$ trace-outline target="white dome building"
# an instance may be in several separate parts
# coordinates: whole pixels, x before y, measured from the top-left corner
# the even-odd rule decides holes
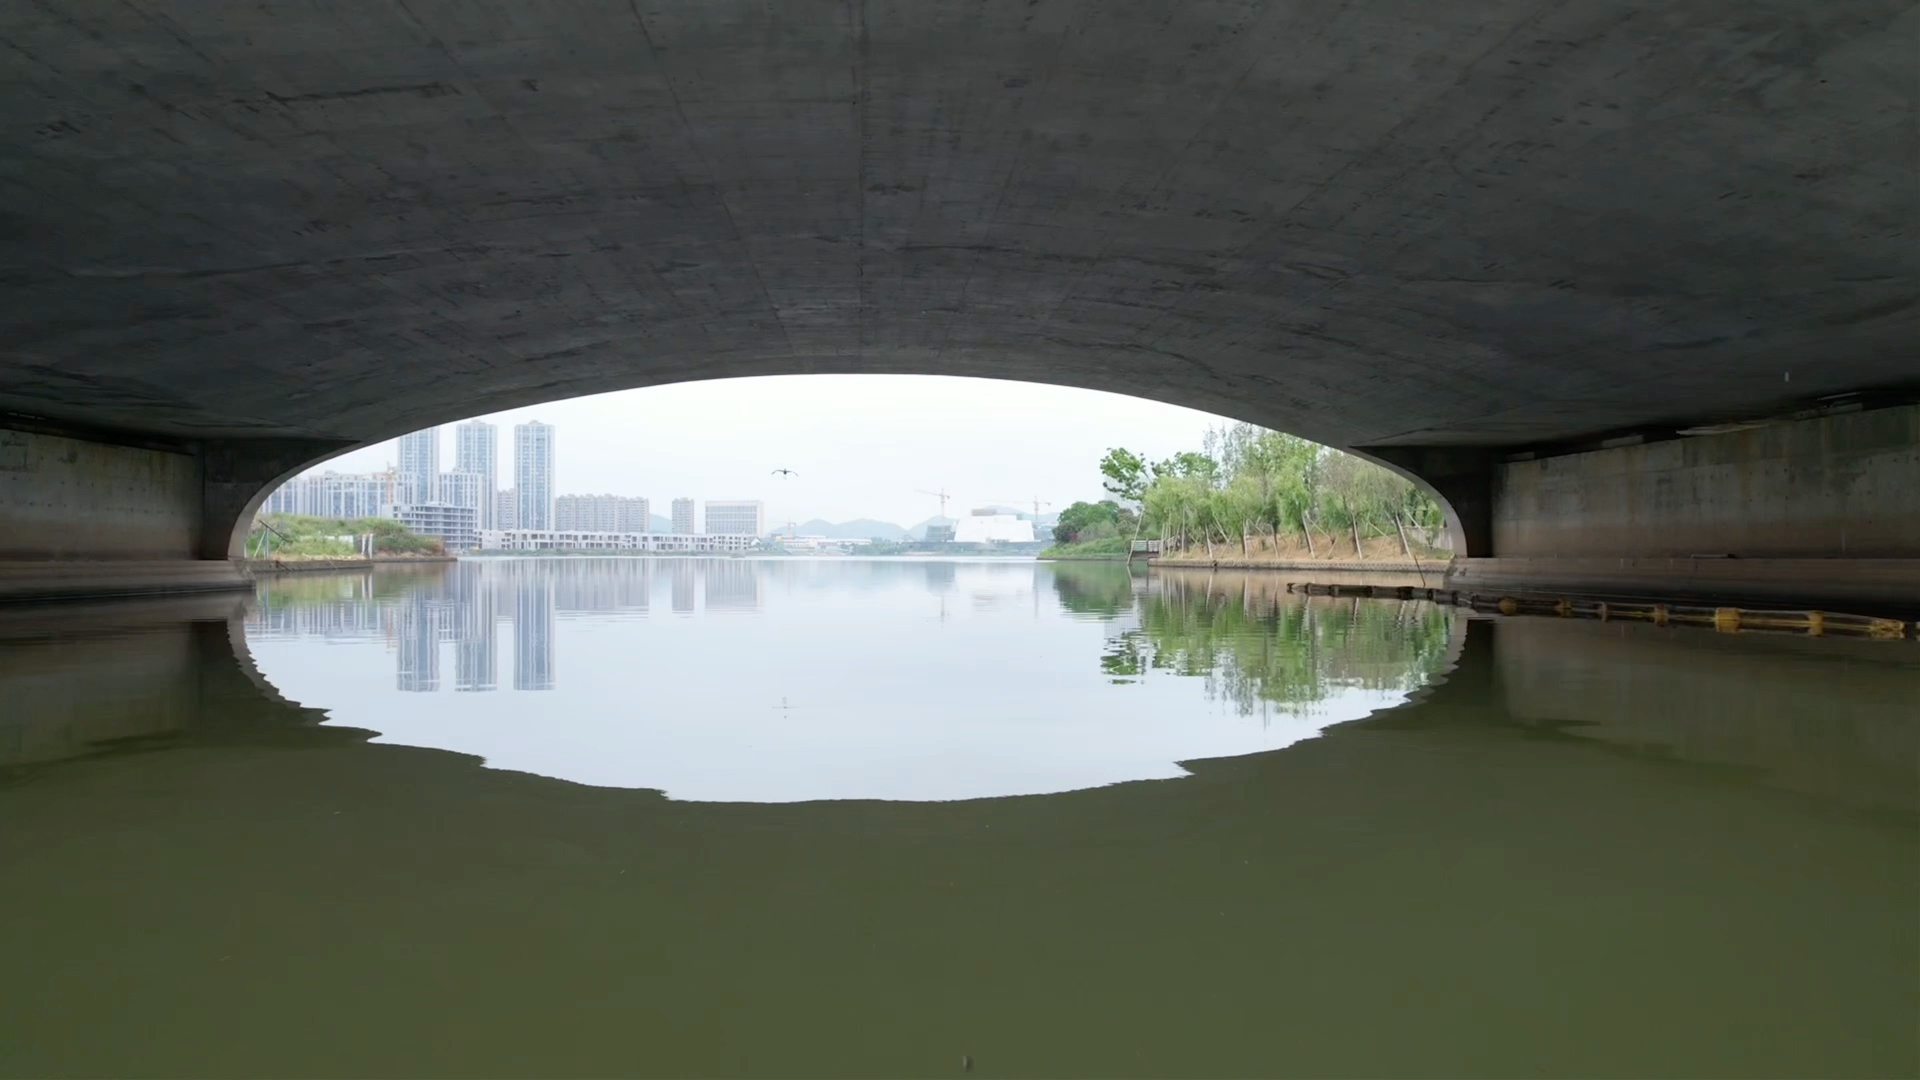
[[[955,522],[954,543],[973,544],[1012,543],[1032,543],[1035,539],[1031,522],[1011,514],[977,512]]]

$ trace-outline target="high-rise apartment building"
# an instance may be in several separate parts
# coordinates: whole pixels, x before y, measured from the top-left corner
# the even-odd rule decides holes
[[[695,533],[695,504],[693,499],[682,497],[673,499],[671,506],[672,531],[676,534],[691,535]]]
[[[399,489],[396,494],[396,501],[403,505],[430,503],[438,500],[437,482],[440,473],[439,460],[439,427],[434,427],[402,436],[399,442]]]
[[[517,527],[524,529],[554,529],[555,428],[533,420],[514,427],[515,488],[517,492]]]
[[[616,521],[617,525],[616,531],[626,533],[649,533],[653,532],[651,520],[650,500],[644,497],[623,498],[619,505]]]
[[[741,535],[760,536],[763,530],[764,508],[762,502],[757,500],[710,500],[705,505],[705,534],[710,535]]]
[[[495,500],[495,513],[496,529],[515,529],[519,527],[517,508],[517,489],[509,488],[498,493]]]
[[[595,496],[571,495],[561,495],[555,499],[554,529],[562,531],[597,531],[592,523]]]
[[[262,512],[309,515],[329,518],[350,519],[383,516],[387,513],[386,507],[396,502],[397,477],[393,472],[370,474],[341,474],[329,471],[318,475],[308,474],[293,478],[276,490],[262,507]]]
[[[476,420],[455,426],[454,472],[467,474],[477,478],[477,502],[473,503],[479,514],[479,528],[484,529],[498,528],[496,498],[498,490],[497,475],[497,428],[491,424]]]
[[[650,508],[647,499],[612,495],[561,495],[555,501],[555,531],[564,531],[624,533],[649,533]]]

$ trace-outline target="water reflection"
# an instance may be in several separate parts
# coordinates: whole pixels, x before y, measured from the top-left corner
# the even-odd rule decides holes
[[[1224,625],[1244,617],[1259,635],[1292,617],[1269,583],[1222,573],[1137,578],[1004,567],[832,566],[766,567],[759,616],[646,613],[627,578],[577,590],[550,578],[558,680],[547,692],[456,693],[471,620],[510,636],[519,589],[465,590],[518,570],[276,582],[245,643],[234,598],[0,613],[0,959],[0,1075],[965,1075],[1109,1076],[1911,1076],[1920,1070],[1912,1019],[1920,1008],[1920,830],[1916,829],[1919,657],[1910,643],[1819,641],[1543,619],[1471,620],[1451,627],[1443,670],[1401,704],[1277,752],[1191,761],[1181,782],[1116,784],[1035,798],[724,805],[483,768],[475,757],[365,741],[365,730],[436,703],[475,728],[511,723],[559,744],[580,736],[565,715],[587,700],[631,727],[684,711],[680,738],[740,739],[719,720],[753,702],[743,685],[793,677],[759,658],[797,649],[814,666],[886,685],[896,722],[964,703],[982,725],[1031,699],[1021,731],[1044,740],[1047,718],[1082,711],[1100,722],[1069,729],[1090,754],[1108,743],[1125,701],[1147,702],[1166,724],[1259,729],[1241,709],[1291,709],[1296,658],[1272,665]],[[1339,680],[1386,686],[1399,676],[1365,658],[1371,634],[1408,642],[1418,671],[1424,616],[1383,601],[1310,609],[1317,657],[1356,640],[1355,660],[1305,665]],[[453,690],[398,691],[401,612],[416,600],[459,616],[429,619],[453,665]],[[893,639],[975,657],[971,678],[928,684],[951,666],[902,667]],[[342,702],[325,725],[255,671],[255,655],[314,698]],[[831,684],[823,679],[769,717],[803,734]],[[1131,634],[1141,670],[1116,686],[1098,658]],[[1203,690],[1249,659],[1250,697]],[[948,767],[969,747],[937,746]]]
[[[243,645],[243,599],[228,594],[105,604],[75,604],[52,607],[0,607],[0,761],[0,775],[70,758],[154,749],[210,739],[258,742],[317,727],[326,717],[320,711],[290,704],[258,673]],[[325,742],[342,731],[319,736]]]
[[[1152,671],[1203,677],[1209,694],[1231,702],[1241,713],[1270,715],[1274,707],[1301,716],[1347,689],[1404,694],[1424,684],[1450,660],[1449,644],[1457,613],[1431,604],[1410,602],[1380,603],[1289,594],[1275,575],[1171,573],[1156,575],[1138,603],[1138,627],[1117,635],[1102,658],[1102,670],[1122,683]]]
[[[1441,608],[1353,609],[1348,603],[1279,595],[1224,598],[1170,580],[1148,590],[1117,565],[1056,568],[1025,561],[534,559],[476,559],[400,582],[279,580],[262,585],[254,644],[269,675],[295,697],[392,741],[483,755],[491,765],[589,783],[662,789],[674,797],[766,802],[816,798],[948,799],[1051,792],[1130,780],[1181,777],[1184,761],[1282,748],[1325,727],[1398,704],[1442,663],[1455,616]],[[450,700],[442,673],[450,650],[458,690],[478,691],[502,685],[492,667],[502,632],[512,637],[512,691],[553,694],[552,702]],[[672,618],[650,619],[650,587],[661,576],[671,594]],[[375,665],[391,665],[396,699],[374,680]],[[1148,669],[1185,679],[1139,679]]]

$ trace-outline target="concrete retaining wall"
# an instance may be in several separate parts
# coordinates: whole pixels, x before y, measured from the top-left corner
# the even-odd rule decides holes
[[[267,559],[242,560],[241,565],[255,576],[306,573],[343,572],[360,572],[382,567],[451,563],[457,561],[453,555],[435,556],[383,556],[373,559],[299,559],[289,560]]]
[[[1910,618],[1920,611],[1920,559],[1493,559],[1456,559],[1446,574],[1445,587],[1469,592],[1573,595],[1607,599],[1706,602],[1755,607],[1824,608],[1852,613]]]
[[[200,461],[189,455],[0,428],[0,560],[158,560],[195,558],[199,543],[202,489]]]
[[[1383,560],[1369,561],[1347,560],[1252,560],[1223,558],[1215,560],[1180,558],[1152,558],[1148,565],[1158,568],[1269,570],[1281,571],[1412,574],[1444,575],[1450,564],[1443,560]]]
[[[249,589],[253,580],[238,563],[227,560],[128,558],[116,560],[28,561],[0,562],[0,603],[144,596]]]
[[[1739,558],[1920,559],[1920,406],[1905,406],[1766,426],[1752,430],[1624,447],[1497,466],[1493,480],[1493,555],[1500,559],[1587,558],[1663,559],[1728,554]]]

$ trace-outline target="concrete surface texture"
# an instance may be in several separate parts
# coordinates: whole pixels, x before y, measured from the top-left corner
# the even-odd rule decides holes
[[[1493,550],[1505,558],[1686,558],[1699,555],[1782,559],[1820,557],[1876,559],[1920,556],[1920,405],[1770,424],[1748,430],[1499,465],[1494,474]]]
[[[194,559],[202,521],[201,463],[195,456],[138,447],[110,445],[31,432],[0,430],[0,505],[7,519],[0,531],[0,560],[91,559]]]
[[[104,429],[201,439],[273,436],[338,448],[509,406],[676,380],[785,372],[894,372],[994,376],[1090,386],[1200,407],[1344,446],[1528,446],[1625,428],[1735,420],[1914,380],[1920,289],[1913,60],[1920,10],[1901,0],[1417,4],[1399,0],[743,2],[739,0],[358,0],[310,6],[217,0],[66,0],[12,5],[0,19],[5,155],[0,410]]]

